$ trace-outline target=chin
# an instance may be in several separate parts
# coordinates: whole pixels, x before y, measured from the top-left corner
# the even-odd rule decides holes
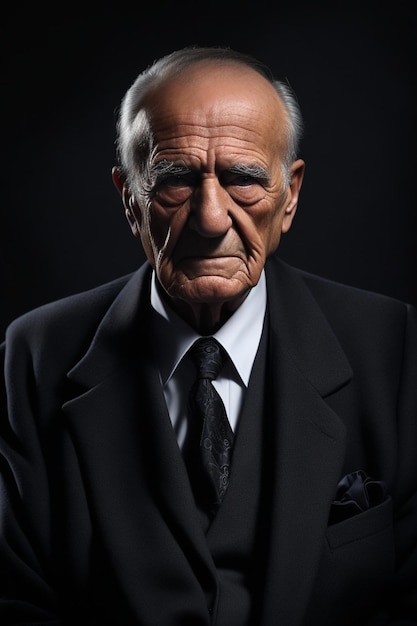
[[[251,287],[251,285],[242,283],[242,281],[235,278],[228,278],[216,276],[205,276],[187,280],[176,289],[174,294],[171,289],[169,292],[171,296],[184,300],[190,304],[195,303],[216,303],[226,302],[243,297]]]

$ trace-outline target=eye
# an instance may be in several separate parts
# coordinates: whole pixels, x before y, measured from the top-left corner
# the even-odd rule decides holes
[[[258,181],[252,176],[248,174],[242,174],[230,172],[222,174],[221,181],[224,186],[230,186],[247,187],[252,185],[257,184]]]
[[[265,194],[265,189],[268,183],[268,178],[265,172],[259,168],[244,166],[235,166],[221,174],[221,183],[235,202],[243,206],[251,206],[260,201]]]
[[[241,187],[262,186],[266,186],[268,183],[268,177],[265,171],[260,168],[244,166],[236,166],[223,173],[221,178],[223,186]]]
[[[233,178],[229,184],[245,187],[250,185],[257,184],[258,182],[255,178],[249,175],[240,175],[233,177]]]
[[[187,169],[186,170],[174,172],[168,172],[158,177],[156,182],[155,189],[158,190],[162,188],[169,188],[194,187],[197,183],[197,174],[194,172]]]
[[[186,174],[173,174],[165,177],[157,183],[157,188],[164,187],[177,187],[192,186],[194,181],[191,172]]]
[[[197,183],[197,175],[193,172],[187,171],[180,173],[171,173],[160,177],[155,186],[154,192],[159,201],[166,206],[173,206],[183,204],[190,196]]]

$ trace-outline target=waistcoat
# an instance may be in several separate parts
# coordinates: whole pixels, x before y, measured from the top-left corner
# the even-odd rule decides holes
[[[267,352],[267,331],[264,327],[259,348],[254,363],[237,429],[235,436],[230,484],[222,504],[206,533],[207,542],[217,571],[219,592],[217,605],[213,613],[213,626],[248,626],[256,623],[257,596],[261,591],[262,579],[257,569],[262,567],[264,548],[261,543],[264,535],[259,528],[262,521],[260,517],[261,503],[265,501],[262,490],[267,483],[263,478],[264,425],[267,414],[267,406],[265,389]]]

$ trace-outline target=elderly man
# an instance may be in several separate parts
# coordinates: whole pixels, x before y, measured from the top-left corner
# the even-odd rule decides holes
[[[417,624],[417,313],[407,304],[331,282],[288,266],[275,255],[282,234],[289,231],[296,211],[304,173],[304,162],[296,157],[303,123],[296,99],[286,84],[276,81],[257,60],[228,49],[195,47],[177,51],[159,60],[140,74],[123,99],[118,126],[119,165],[112,170],[132,232],[142,243],[148,261],[132,275],[30,312],[9,326],[5,342],[5,413],[1,423],[1,624],[100,624],[151,626],[371,626]]]

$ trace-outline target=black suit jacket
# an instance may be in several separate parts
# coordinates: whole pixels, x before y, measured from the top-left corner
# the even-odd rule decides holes
[[[9,327],[5,344],[5,376],[8,407],[1,419],[0,465],[2,481],[0,564],[1,582],[0,624],[137,624],[141,626],[204,626],[216,617],[217,576],[194,506],[185,468],[164,402],[147,323],[149,308],[149,265],[144,266],[136,273],[96,289],[48,305],[23,316]],[[272,257],[266,267],[270,327],[268,354],[273,455],[269,517],[268,553],[258,626],[272,626],[417,624],[417,331],[415,310],[399,301],[329,282],[288,266]],[[340,478],[359,469],[387,486],[387,496],[365,511],[334,524],[328,522]]]

